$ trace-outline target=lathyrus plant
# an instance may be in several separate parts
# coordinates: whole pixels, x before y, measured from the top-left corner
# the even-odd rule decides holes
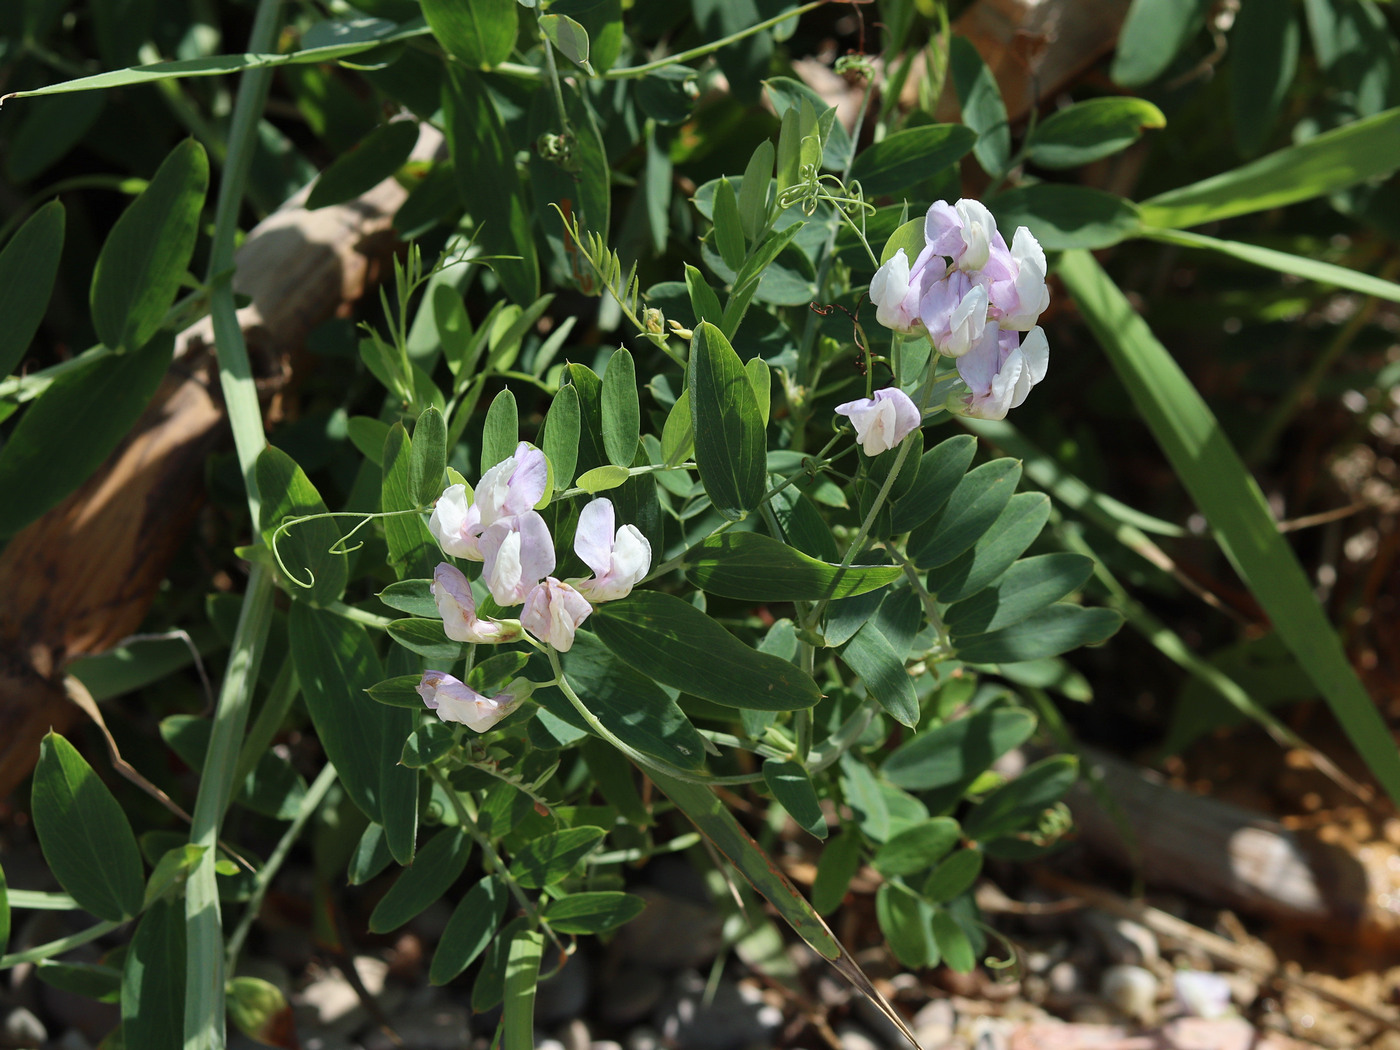
[[[300,834],[338,791],[361,817],[342,880],[354,887],[401,867],[368,924],[389,933],[443,897],[455,907],[428,969],[435,984],[470,977],[477,1010],[503,1004],[503,1046],[531,1047],[534,988],[590,935],[607,934],[640,912],[626,875],[650,857],[707,839],[799,934],[901,1024],[824,923],[863,864],[881,874],[875,912],[902,964],[970,969],[990,951],[970,890],[987,856],[1021,861],[1050,849],[1066,827],[1058,801],[1077,775],[1072,756],[1047,757],[1008,781],[991,765],[1037,729],[1022,699],[1050,686],[1085,695],[1061,654],[1109,638],[1123,618],[1079,599],[1096,561],[1039,540],[1052,511],[1046,493],[1020,491],[1021,460],[985,457],[954,421],[1018,442],[1005,417],[1033,397],[1052,356],[1040,319],[1054,262],[1163,435],[1175,425],[1145,373],[1162,362],[1086,249],[1137,235],[1232,250],[1171,228],[1254,201],[1277,203],[1283,160],[1136,206],[1111,194],[1034,179],[1026,166],[1075,167],[1123,148],[1162,115],[1140,98],[1094,99],[1031,128],[1015,151],[996,83],[965,40],[932,46],[934,78],[951,73],[965,123],[904,123],[895,109],[918,21],[911,5],[889,4],[883,102],[861,104],[877,135],[865,151],[810,89],[782,76],[764,82],[778,125],[684,203],[674,197],[673,165],[722,133],[723,107],[695,107],[715,53],[736,93],[757,92],[776,37],[820,3],[731,26],[728,4],[713,9],[696,46],[661,58],[634,54],[644,32],[614,3],[449,2],[366,4],[382,15],[305,25],[299,50],[273,53],[276,4],[263,0],[246,53],[140,66],[31,92],[45,95],[240,71],[202,297],[167,312],[190,257],[207,174],[201,148],[181,145],[110,235],[112,261],[94,276],[92,374],[70,368],[11,381],[9,411],[35,398],[0,455],[0,477],[20,478],[70,402],[132,368],[148,394],[169,356],[169,330],[208,301],[255,542],[240,549],[250,574],[214,718],[168,718],[163,735],[202,774],[187,833],[134,833],[128,817],[77,750],[56,734],[46,741],[33,782],[33,822],[62,894],[10,891],[5,907],[80,908],[101,920],[82,933],[6,955],[0,964],[40,961],[45,980],[121,1001],[123,1024],[110,1045],[219,1047],[227,1014],[256,1035],[282,1005],[274,988],[233,973],[265,894]],[[333,510],[292,455],[266,444],[228,276],[270,68],[287,66],[308,101],[324,95],[333,61],[351,63],[396,114],[323,173],[310,203],[333,204],[398,171],[415,181],[395,225],[414,237],[378,319],[351,350],[378,386],[368,415],[351,403],[342,452],[354,485]],[[48,295],[62,238],[61,206],[48,205],[17,232],[0,262],[31,294],[15,301],[22,331]],[[715,791],[721,786],[788,815],[821,856],[809,899]],[[310,784],[268,748],[299,696],[327,761]],[[286,822],[266,858],[221,837],[231,804]],[[634,253],[680,247],[649,288],[611,243],[615,202],[628,203],[618,238]],[[131,941],[96,966],[62,963],[63,953],[135,921]],[[1371,288],[1376,280],[1258,249],[1255,262]],[[1381,122],[1297,149],[1365,158]],[[618,348],[568,342],[586,295]],[[958,192],[958,163],[970,153],[994,181],[985,206]],[[405,167],[420,121],[443,130],[449,156]],[[1313,196],[1376,169],[1305,166]],[[53,503],[55,483],[5,509],[12,530]],[[1249,500],[1221,518],[1222,536],[1249,528]],[[1042,477],[1071,506],[1075,481]],[[264,652],[281,661],[260,685]],[[90,447],[67,474],[97,463]]]

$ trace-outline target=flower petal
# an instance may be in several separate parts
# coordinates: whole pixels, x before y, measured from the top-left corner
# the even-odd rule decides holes
[[[610,499],[599,497],[589,502],[580,512],[574,543],[574,550],[596,575],[601,576],[610,570],[614,543],[615,511]]]

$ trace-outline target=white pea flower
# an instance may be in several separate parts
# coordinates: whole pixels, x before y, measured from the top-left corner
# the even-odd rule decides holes
[[[1016,331],[989,328],[977,346],[957,362],[959,374],[969,389],[969,394],[951,408],[967,416],[996,420],[1004,419],[1008,411],[1021,405],[1032,387],[1044,378],[1048,365],[1048,342],[1042,328],[1036,326],[1021,339]]]
[[[893,448],[921,424],[920,410],[905,393],[897,388],[892,387],[876,391],[872,398],[864,398],[838,405],[835,412],[851,419],[857,436],[867,456],[874,456]]]
[[[559,652],[567,652],[572,646],[577,629],[592,611],[591,605],[574,587],[551,576],[536,586],[526,598],[520,621],[523,627],[535,638],[550,645]]]
[[[429,529],[446,555],[476,561],[483,560],[479,545],[483,530],[479,504],[472,502],[465,485],[455,484],[447,488],[438,500],[429,521]]]
[[[997,320],[1001,328],[1029,332],[1049,303],[1049,292],[1046,282],[1047,267],[1045,254],[1039,243],[1026,227],[1019,227],[1016,231],[1010,253],[1011,275],[1009,279],[993,281],[990,286],[990,316]]]
[[[486,697],[455,677],[443,672],[430,670],[424,673],[416,689],[427,707],[436,712],[441,721],[460,723],[479,733],[487,731],[515,710],[534,688],[525,679],[516,679],[502,692],[492,697]]]
[[[610,499],[600,497],[587,504],[580,513],[574,544],[575,553],[594,571],[594,576],[586,579],[569,581],[578,592],[591,602],[599,603],[623,598],[645,577],[650,568],[652,554],[649,542],[636,526],[627,523],[614,531],[616,513]]]
[[[475,600],[470,583],[462,572],[446,562],[437,565],[431,589],[437,608],[443,620],[444,632],[448,638],[457,641],[482,644],[495,644],[516,640],[522,633],[518,624],[501,622],[490,618],[482,619],[477,616]]]
[[[484,560],[483,577],[494,600],[503,607],[521,604],[532,588],[552,572],[555,566],[555,555],[552,537],[542,516],[532,509],[524,513],[498,519],[483,533],[480,544]]]
[[[985,287],[973,283],[968,275],[960,271],[952,271],[942,280],[930,287],[921,300],[921,314],[930,339],[937,350],[947,356],[958,358],[970,351],[980,340],[987,325],[989,297]]]

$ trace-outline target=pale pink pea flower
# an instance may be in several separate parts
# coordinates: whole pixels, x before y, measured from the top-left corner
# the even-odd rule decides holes
[[[652,553],[649,542],[636,526],[627,523],[614,531],[615,511],[610,499],[599,497],[587,504],[580,513],[574,543],[575,552],[594,571],[594,576],[586,579],[569,581],[578,592],[591,602],[599,603],[623,598],[645,577],[650,568]]]
[[[547,643],[560,652],[566,652],[572,647],[577,629],[592,611],[591,605],[574,587],[551,576],[534,588],[526,598],[520,621],[525,630],[538,640]]]
[[[477,616],[475,600],[470,583],[462,572],[445,561],[436,567],[431,590],[438,610],[443,620],[444,632],[448,638],[456,641],[480,644],[497,644],[518,639],[522,632],[518,625]]]
[[[530,683],[522,679],[514,680],[506,690],[492,697],[486,697],[455,677],[443,672],[430,670],[424,673],[416,689],[427,707],[435,712],[442,721],[460,723],[479,733],[487,731],[515,710],[531,690]]]
[[[876,391],[872,398],[864,398],[838,405],[834,412],[850,418],[866,455],[872,457],[893,448],[921,424],[920,410],[902,390],[892,387]]]

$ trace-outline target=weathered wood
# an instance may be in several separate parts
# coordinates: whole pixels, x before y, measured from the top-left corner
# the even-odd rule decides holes
[[[172,368],[136,426],[98,471],[62,503],[16,535],[0,554],[0,798],[6,797],[34,766],[39,739],[51,726],[62,731],[79,715],[61,686],[66,662],[77,656],[102,652],[138,629],[202,501],[204,461],[226,438],[212,348],[212,329],[207,318],[180,334]],[[285,385],[289,361],[313,326],[359,299],[397,243],[390,224],[408,192],[392,177],[350,203],[307,212],[304,191],[256,227],[236,255],[235,291],[252,298],[238,313],[255,364],[268,378],[264,391],[269,397]],[[442,142],[439,134],[426,128],[414,155],[429,156]]]
[[[1123,761],[1094,752],[1089,763],[1099,783],[1095,789],[1081,783],[1068,797],[1079,841],[1091,851],[1139,874],[1148,885],[1176,890],[1226,907],[1314,931],[1325,938],[1375,947],[1400,945],[1400,930],[1394,902],[1400,899],[1400,878],[1378,855],[1374,864],[1340,846],[1289,829],[1269,817],[1212,798],[1186,793]]]

